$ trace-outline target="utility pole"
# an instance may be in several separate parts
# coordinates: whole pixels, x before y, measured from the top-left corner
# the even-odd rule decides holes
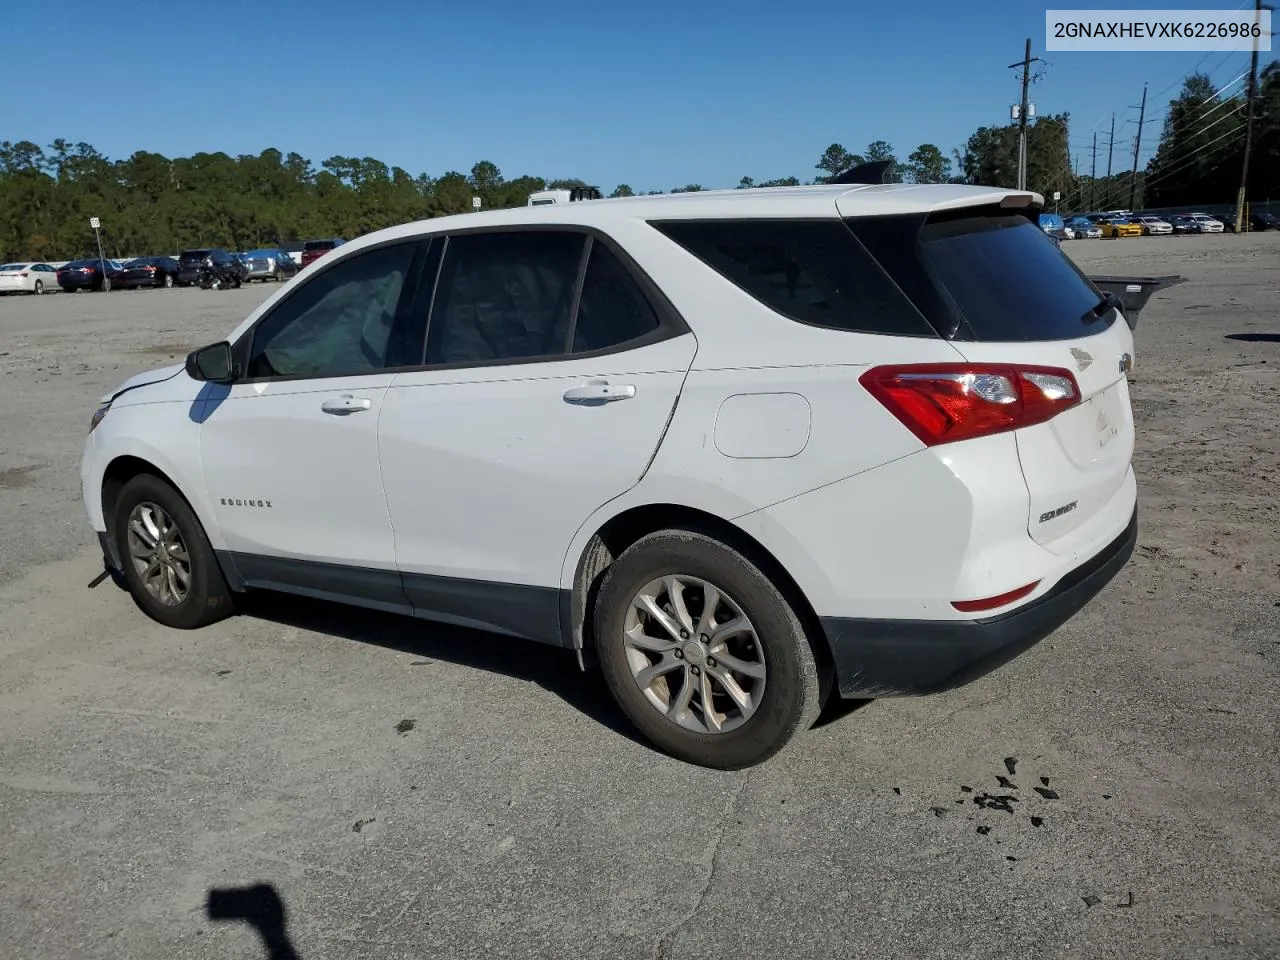
[[[1096,210],[1095,192],[1096,184],[1097,154],[1097,135],[1095,130],[1093,134],[1092,164],[1091,169],[1090,198],[1089,204],[1090,210]]]
[[[1236,233],[1244,232],[1246,226],[1245,217],[1245,205],[1255,111],[1257,66],[1258,66],[1258,38],[1255,34],[1253,39],[1250,70],[1248,79],[1247,96],[1246,134],[1243,155],[1241,180],[1237,199],[1236,222]],[[1275,9],[1268,5],[1264,5],[1260,0],[1255,0],[1255,26],[1260,23],[1260,13],[1263,8]]]
[[[1145,104],[1147,96],[1147,85],[1144,84],[1143,94],[1140,109],[1140,114],[1134,144],[1133,160],[1128,209],[1133,211],[1136,189],[1136,176],[1138,165],[1141,139],[1145,115]]]
[[[1024,60],[1009,65],[1010,69],[1022,66],[1021,100],[1018,118],[1019,122],[1019,140],[1017,189],[1026,190],[1027,160],[1027,127],[1029,103],[1030,65],[1041,58],[1031,58],[1031,41],[1029,37],[1025,42]]]
[[[1113,112],[1111,120],[1111,126],[1108,144],[1107,180],[1106,191],[1104,194],[1104,203],[1109,196],[1109,192],[1111,188],[1112,165],[1114,141],[1115,113]]]

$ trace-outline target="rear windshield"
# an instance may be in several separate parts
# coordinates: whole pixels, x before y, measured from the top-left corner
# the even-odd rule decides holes
[[[335,241],[331,240],[321,240],[317,241],[309,241],[305,243],[304,249],[309,251],[320,250],[331,250],[336,246]]]
[[[1086,337],[1107,329],[1115,320],[1115,312],[1093,313],[1102,297],[1070,259],[1032,222],[1022,215],[995,211],[953,214],[923,222],[917,217],[877,217],[852,220],[848,223],[942,335],[952,340],[1002,342],[1050,341]]]

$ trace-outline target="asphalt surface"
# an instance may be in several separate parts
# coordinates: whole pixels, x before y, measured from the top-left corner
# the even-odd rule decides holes
[[[971,686],[932,698],[875,701],[831,716],[770,763],[748,772],[716,773],[674,762],[637,741],[596,678],[579,674],[572,656],[499,638],[308,602],[259,597],[249,613],[198,633],[171,632],[147,620],[111,582],[86,590],[101,566],[79,502],[77,462],[95,399],[125,377],[222,336],[274,287],[0,298],[0,956],[25,958],[495,958],[1274,957],[1280,954],[1280,782],[1276,761],[1280,682],[1280,268],[1280,235],[1265,235],[1073,242],[1066,248],[1093,273],[1184,274],[1190,281],[1158,296],[1139,320],[1134,384],[1142,526],[1135,559],[1088,608],[1031,652]]]

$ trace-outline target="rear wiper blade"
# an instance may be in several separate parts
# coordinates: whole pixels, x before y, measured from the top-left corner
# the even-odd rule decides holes
[[[1109,291],[1103,291],[1098,303],[1081,317],[1082,323],[1089,323],[1113,309],[1118,309],[1121,305],[1121,300],[1117,295]]]

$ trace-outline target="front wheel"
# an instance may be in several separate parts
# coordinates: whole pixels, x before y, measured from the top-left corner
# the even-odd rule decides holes
[[[172,288],[174,285],[174,279],[172,274],[165,273],[163,279],[163,288]]]
[[[797,614],[774,583],[745,556],[716,539],[691,531],[665,530],[646,536],[622,553],[605,574],[594,607],[595,641],[605,679],[616,701],[638,729],[660,748],[690,763],[721,769],[738,769],[761,763],[782,749],[799,732],[810,727],[820,711],[825,691],[812,648]]]
[[[113,537],[129,591],[137,606],[151,618],[167,626],[182,629],[194,629],[214,623],[233,613],[233,599],[204,531],[187,502],[168,483],[150,474],[141,474],[128,481],[122,489],[115,508]]]
[[[42,295],[44,292],[44,286],[42,280],[38,279],[34,282],[33,293],[36,295]]]

